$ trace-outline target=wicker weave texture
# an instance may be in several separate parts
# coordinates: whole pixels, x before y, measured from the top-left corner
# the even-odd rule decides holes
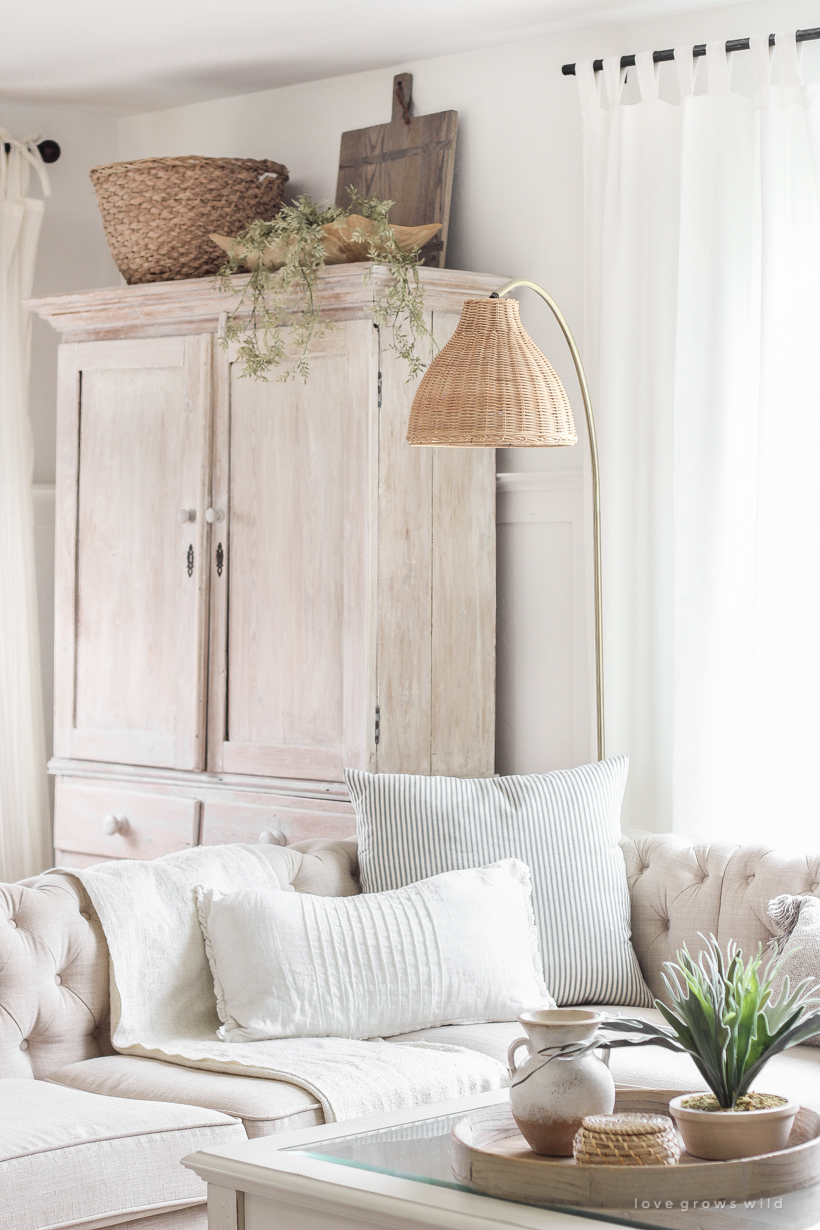
[[[664,1115],[632,1114],[586,1116],[574,1140],[574,1158],[580,1164],[627,1166],[650,1165],[674,1165],[679,1161],[681,1150],[679,1137],[672,1120]]]
[[[578,441],[570,402],[557,373],[524,329],[515,298],[466,300],[456,331],[427,370],[418,388],[411,411],[407,439],[410,444],[444,446],[544,447],[573,445]]]
[[[225,259],[208,237],[213,230],[232,235],[256,219],[270,220],[280,208],[288,175],[287,168],[271,160],[189,157],[153,158],[93,167],[89,174],[96,192],[108,244],[118,268],[129,284],[203,277],[215,273]]]

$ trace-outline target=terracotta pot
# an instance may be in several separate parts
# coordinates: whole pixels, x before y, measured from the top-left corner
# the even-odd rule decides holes
[[[685,1149],[692,1156],[708,1160],[727,1160],[758,1156],[785,1149],[799,1107],[797,1103],[789,1101],[780,1106],[748,1111],[710,1111],[686,1107],[681,1104],[693,1094],[682,1094],[670,1101],[669,1110],[682,1137]]]
[[[572,1156],[574,1138],[585,1115],[612,1113],[615,1097],[614,1082],[608,1067],[590,1050],[584,1055],[558,1054],[555,1048],[588,1043],[594,1037],[603,1018],[601,1014],[582,1009],[562,1008],[525,1012],[517,1019],[528,1035],[515,1040],[507,1051],[511,1077],[510,1105],[516,1124],[533,1151],[546,1156]],[[526,1044],[530,1053],[525,1063],[517,1067],[515,1061],[517,1051]]]

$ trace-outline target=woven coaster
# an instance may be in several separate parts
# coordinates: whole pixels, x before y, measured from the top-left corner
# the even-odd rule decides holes
[[[574,1141],[574,1158],[580,1164],[613,1165],[672,1165],[678,1162],[681,1150],[678,1134],[671,1119],[665,1116],[640,1114],[616,1114],[585,1117]]]

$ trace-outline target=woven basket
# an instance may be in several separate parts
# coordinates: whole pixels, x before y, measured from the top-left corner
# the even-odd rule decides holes
[[[574,1157],[578,1164],[628,1166],[651,1165],[675,1165],[680,1157],[680,1141],[672,1120],[666,1116],[634,1113],[586,1116],[574,1140]]]
[[[97,196],[108,244],[117,266],[129,284],[202,277],[215,273],[224,259],[208,237],[213,230],[233,235],[256,219],[270,220],[280,208],[289,171],[276,161],[188,156],[121,162],[92,168],[90,174]]]

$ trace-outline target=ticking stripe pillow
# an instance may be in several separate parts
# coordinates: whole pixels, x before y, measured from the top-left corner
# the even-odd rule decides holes
[[[484,866],[506,858],[520,859],[531,869],[534,907],[547,986],[558,1005],[592,1003],[649,1006],[654,1001],[644,981],[630,939],[630,901],[624,861],[619,846],[621,806],[628,769],[626,756],[542,775],[468,779],[345,771],[346,782],[356,811],[362,888],[366,894],[393,889],[451,870]]]

